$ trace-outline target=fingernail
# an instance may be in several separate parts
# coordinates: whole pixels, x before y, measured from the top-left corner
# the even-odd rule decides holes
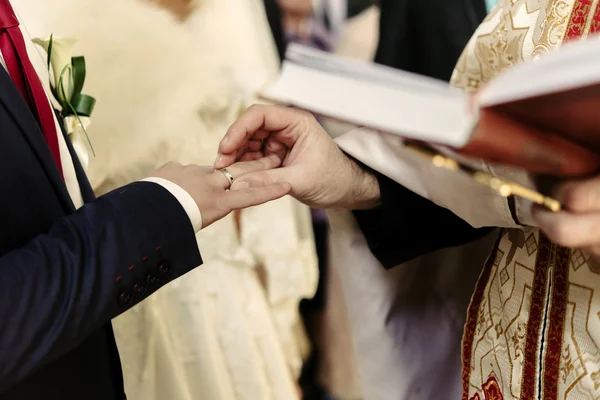
[[[227,143],[229,139],[228,136],[226,136],[222,139],[221,144],[223,145]]]
[[[238,181],[234,183],[234,184],[231,188],[232,191],[241,190],[249,188],[249,183],[245,181]]]
[[[214,163],[216,167],[219,164],[223,157],[220,153],[218,156],[217,154],[217,156]]]

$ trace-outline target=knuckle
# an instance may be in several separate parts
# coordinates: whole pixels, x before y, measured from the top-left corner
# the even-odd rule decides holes
[[[256,178],[258,184],[265,186],[272,184],[273,180],[268,174],[264,173],[259,173]]]
[[[263,106],[262,106],[258,104],[253,104],[248,107],[247,112],[251,113],[255,113],[261,111]]]
[[[183,166],[183,171],[187,173],[190,173],[195,174],[198,172],[200,172],[200,167],[194,164],[191,164]]]
[[[265,182],[269,180],[268,176],[265,174],[261,172],[254,172],[243,176],[243,179],[239,179],[238,181],[242,182],[247,182],[251,188],[254,187],[259,187],[265,185]]]
[[[299,114],[302,119],[303,122],[308,126],[310,126],[316,123],[317,123],[317,121],[314,115],[308,112],[301,110],[303,111],[298,111]]]
[[[257,189],[253,188],[248,188],[244,193],[245,198],[245,202],[249,205],[255,205],[257,201]]]
[[[260,169],[265,169],[273,165],[273,160],[269,157],[263,157],[256,161],[257,163],[257,167],[262,168]]]
[[[173,169],[180,168],[183,166],[181,164],[175,161],[170,161],[163,165],[163,168],[169,169]]]
[[[554,242],[562,246],[569,247],[574,247],[576,244],[576,238],[573,231],[569,226],[569,224],[563,223],[551,223],[545,230],[548,237]]]
[[[578,212],[583,212],[599,208],[600,199],[596,189],[589,184],[576,184],[571,186],[566,190],[565,197],[565,204],[570,210]]]

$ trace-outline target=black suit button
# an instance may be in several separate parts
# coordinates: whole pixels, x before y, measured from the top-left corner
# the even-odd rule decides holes
[[[134,295],[138,297],[141,297],[146,293],[147,289],[146,285],[145,285],[142,283],[135,283],[132,288],[133,290]]]
[[[159,265],[158,270],[159,274],[161,278],[164,278],[168,276],[172,271],[172,267],[170,263],[166,261],[164,261]]]
[[[146,283],[151,286],[154,286],[158,284],[160,280],[160,278],[153,272],[151,272],[147,274],[146,279]]]
[[[120,293],[119,298],[119,303],[122,307],[126,307],[130,305],[132,302],[133,298],[132,294],[128,291],[123,291],[125,292]]]

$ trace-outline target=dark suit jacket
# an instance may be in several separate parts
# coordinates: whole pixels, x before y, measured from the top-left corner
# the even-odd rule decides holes
[[[378,63],[443,80],[449,80],[457,60],[477,27],[486,16],[485,0],[381,0],[380,38],[375,61]],[[419,256],[444,248],[460,245],[484,236],[490,229],[475,229],[451,212],[417,195],[383,175],[377,174],[381,192],[381,205],[376,210],[355,212],[357,220],[373,253],[385,267],[390,268]]]
[[[180,204],[168,191],[156,184],[140,182],[131,184],[96,199],[74,152],[70,148],[86,205],[76,212],[37,123],[4,69],[0,70],[0,399],[7,400],[58,399],[63,400],[103,400],[124,398],[122,372],[110,320],[150,295],[160,287],[202,263],[191,222]]]

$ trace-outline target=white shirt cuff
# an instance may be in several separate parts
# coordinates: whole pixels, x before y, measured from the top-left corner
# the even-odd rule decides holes
[[[151,177],[141,180],[147,182],[152,182],[161,185],[167,190],[178,200],[188,216],[196,233],[202,229],[202,218],[201,213],[196,203],[189,193],[178,185],[166,179],[155,177]]]

